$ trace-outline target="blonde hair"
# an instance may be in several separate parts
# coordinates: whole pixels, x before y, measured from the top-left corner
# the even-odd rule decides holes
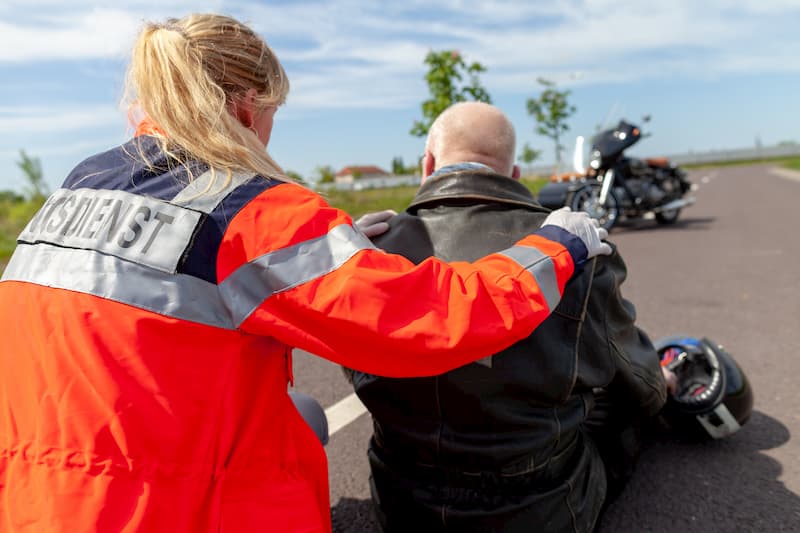
[[[226,178],[222,184],[215,184],[216,173],[205,192],[214,187],[224,188],[231,182],[233,172],[252,172],[264,177],[288,181],[282,169],[268,154],[254,132],[230,113],[229,106],[251,89],[257,90],[256,106],[263,108],[284,104],[289,88],[289,81],[279,60],[263,39],[247,26],[230,17],[212,14],[193,14],[180,19],[169,19],[164,23],[147,23],[141,31],[134,46],[127,75],[125,99],[129,105],[140,107],[164,134],[156,134],[164,152],[173,160],[189,169],[187,158],[207,163],[212,171],[225,170]]]

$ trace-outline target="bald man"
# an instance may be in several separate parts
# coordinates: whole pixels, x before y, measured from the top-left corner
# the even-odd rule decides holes
[[[595,526],[608,491],[618,491],[631,469],[636,449],[635,420],[656,413],[665,401],[666,389],[657,354],[646,335],[634,325],[635,311],[619,292],[627,270],[617,251],[588,263],[569,283],[554,313],[528,338],[495,355],[440,376],[411,379],[389,379],[356,372],[352,375],[355,390],[374,418],[374,434],[370,443],[371,491],[381,525],[388,532],[531,532],[590,532]],[[513,127],[502,111],[486,103],[458,103],[441,114],[431,127],[423,160],[423,183],[407,211],[389,220],[389,230],[373,240],[377,246],[402,255],[417,263],[432,255],[451,261],[469,261],[506,248],[541,225],[549,212],[536,203],[527,188],[518,182],[519,170],[514,164],[515,136]]]

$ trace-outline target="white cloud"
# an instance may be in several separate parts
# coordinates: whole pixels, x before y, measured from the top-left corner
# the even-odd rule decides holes
[[[483,77],[490,90],[519,91],[531,87],[539,75],[568,84],[618,82],[669,75],[703,79],[729,73],[747,73],[753,70],[777,72],[800,71],[800,62],[772,49],[796,50],[799,42],[796,29],[787,22],[787,13],[797,13],[800,5],[790,0],[748,0],[740,3],[679,0],[664,4],[626,0],[600,0],[547,2],[486,0],[477,2],[416,0],[382,5],[351,1],[317,4],[304,2],[275,8],[246,3],[241,8],[269,40],[279,43],[275,50],[291,69],[294,83],[292,99],[299,104],[324,107],[377,106],[396,107],[419,101],[424,55],[429,49],[458,48],[468,61],[477,60],[490,68]],[[281,48],[282,37],[303,36],[304,46]],[[580,80],[571,79],[577,70],[584,74]]]
[[[21,62],[41,60],[108,58],[123,57],[128,51],[141,21],[131,14],[119,10],[93,9],[86,13],[65,16],[46,24],[16,24],[0,21],[0,62]]]
[[[44,107],[0,107],[0,132],[4,133],[3,137],[18,137],[31,134],[44,133],[48,134],[61,132],[91,129],[118,124],[121,130],[126,127],[126,117],[119,109],[110,105],[95,105],[97,106],[76,107],[68,109],[55,109]]]
[[[743,0],[739,2],[675,0],[666,4],[633,0],[570,0],[548,1],[514,0],[418,0],[366,3],[360,0],[300,1],[278,5],[242,0],[211,0],[202,5],[186,0],[166,6],[155,0],[119,1],[114,9],[100,8],[100,1],[78,0],[65,9],[55,0],[8,0],[0,10],[0,62],[123,57],[143,19],[156,20],[194,10],[228,12],[252,24],[273,45],[292,76],[291,105],[299,107],[400,107],[418,101],[425,89],[423,57],[429,49],[458,48],[468,61],[478,60],[490,69],[484,77],[490,91],[524,91],[541,75],[572,84],[571,73],[583,71],[582,84],[656,77],[665,74],[703,78],[729,73],[800,70],[788,51],[797,49],[800,40],[788,14],[800,14],[797,0]],[[23,5],[39,7],[37,16],[21,16]]]
[[[114,145],[114,141],[109,142],[109,138],[101,138],[103,139],[85,140],[54,145],[52,144],[30,145],[26,147],[25,151],[28,155],[42,159],[48,159],[53,157],[66,156],[84,156],[104,150]],[[20,154],[20,150],[6,150],[0,152],[0,158],[12,159],[17,160]]]
[[[109,8],[109,2],[94,0],[73,0],[66,4],[61,0],[4,0],[0,7],[0,63],[9,62],[111,58],[126,57],[137,32],[145,20],[158,20],[199,10],[213,12],[219,11],[223,2],[219,0],[207,0],[201,3],[190,0],[171,0],[168,6],[161,0],[128,0],[112,3],[115,7]]]

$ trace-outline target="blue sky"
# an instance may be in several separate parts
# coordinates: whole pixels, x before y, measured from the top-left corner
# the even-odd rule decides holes
[[[269,151],[283,167],[309,177],[319,165],[375,164],[388,169],[393,156],[410,163],[421,155],[425,141],[408,133],[427,94],[423,60],[428,50],[458,49],[467,61],[481,61],[489,69],[481,78],[493,101],[509,115],[517,130],[519,148],[526,142],[544,151],[541,163],[553,162],[552,142],[534,134],[534,120],[525,114],[525,99],[538,95],[537,76],[551,79],[572,92],[569,99],[577,107],[568,136],[591,134],[598,124],[650,114],[654,118],[646,127],[653,134],[634,148],[639,155],[659,155],[753,146],[757,138],[765,145],[800,140],[800,63],[799,0],[675,0],[668,2],[641,0],[458,0],[352,1],[140,0],[102,1],[86,0],[0,0],[0,189],[20,189],[25,181],[15,164],[21,148],[41,159],[49,184],[55,188],[74,165],[85,157],[124,141],[131,134],[119,104],[128,51],[142,21],[207,11],[229,14],[249,23],[266,39],[283,62],[293,86],[286,105],[278,112]]]

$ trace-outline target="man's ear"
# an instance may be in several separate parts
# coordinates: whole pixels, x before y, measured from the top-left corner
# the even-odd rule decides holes
[[[433,154],[428,150],[426,150],[423,156],[422,163],[422,175],[423,181],[434,172],[435,168],[435,158]]]
[[[516,180],[519,180],[521,176],[521,172],[519,166],[515,164],[512,169],[512,173],[511,177]]]

